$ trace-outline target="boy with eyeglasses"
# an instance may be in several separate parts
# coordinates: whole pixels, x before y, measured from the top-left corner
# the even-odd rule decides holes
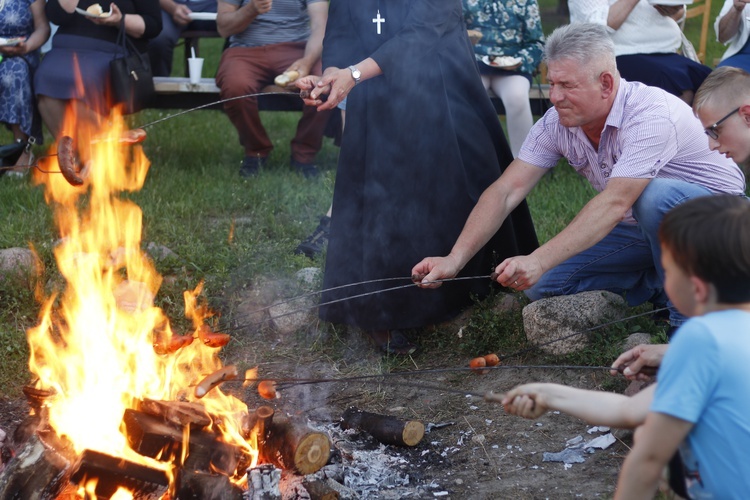
[[[745,164],[750,157],[750,74],[744,70],[736,67],[725,66],[716,69],[707,78],[696,93],[693,105],[693,111],[700,120],[709,139],[709,146],[712,150],[716,150],[730,158],[738,164]]]

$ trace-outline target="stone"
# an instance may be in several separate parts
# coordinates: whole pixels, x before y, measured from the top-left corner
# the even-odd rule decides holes
[[[0,280],[5,280],[18,279],[26,282],[26,284],[31,283],[31,277],[36,274],[37,267],[37,261],[33,252],[26,248],[14,247],[0,250]]]
[[[632,333],[623,343],[622,348],[623,352],[627,351],[639,345],[644,344],[651,344],[651,334],[647,333]]]
[[[146,246],[145,250],[155,261],[164,260],[168,258],[178,258],[177,254],[167,247],[153,242],[149,242]]]
[[[545,352],[554,355],[563,355],[579,351],[588,344],[587,330],[602,324],[623,317],[626,309],[626,302],[621,296],[607,291],[590,291],[577,294],[541,299],[526,306],[522,311],[524,328],[528,340]]]

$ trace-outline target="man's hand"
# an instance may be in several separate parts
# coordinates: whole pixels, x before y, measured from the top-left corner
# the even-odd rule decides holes
[[[314,105],[320,111],[333,109],[346,98],[348,94],[355,85],[355,83],[348,68],[331,70],[333,69],[327,68],[322,78],[320,78],[310,93],[310,105]],[[325,102],[319,97],[326,93],[329,97]],[[305,104],[309,103],[306,99]]]
[[[515,289],[520,291],[530,288],[537,283],[544,273],[544,269],[538,259],[533,254],[526,256],[517,256],[506,259],[494,269],[497,274],[497,282],[503,286]]]
[[[254,6],[258,14],[262,14],[266,13],[270,11],[272,7],[272,0],[251,0],[251,2]]]
[[[189,16],[192,12],[191,9],[184,4],[176,4],[175,8],[171,15],[172,18],[177,25],[184,26],[192,22]]]
[[[504,409],[506,413],[523,417],[529,419],[535,419],[545,414],[549,410],[544,401],[544,384],[525,384],[516,387],[507,393],[502,402]]]
[[[411,273],[417,285],[423,288],[437,288],[443,284],[436,281],[448,278],[452,278],[456,276],[462,268],[456,258],[451,255],[444,257],[429,257],[422,260],[421,262],[414,266]]]
[[[649,375],[645,375],[642,371],[645,367],[658,368],[668,348],[668,344],[641,344],[623,353],[613,362],[611,373],[615,376],[618,372],[618,368],[624,366],[623,375],[630,380],[640,380],[647,381],[653,378]]]

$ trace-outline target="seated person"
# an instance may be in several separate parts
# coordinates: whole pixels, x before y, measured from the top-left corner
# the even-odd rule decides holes
[[[10,129],[16,142],[25,142],[32,136],[38,143],[42,142],[41,121],[38,117],[32,87],[32,75],[40,61],[40,48],[49,37],[50,27],[45,14],[45,0],[7,0],[0,12],[0,36],[6,39],[20,38],[17,44],[0,46],[0,83],[0,122]],[[26,173],[25,167],[34,162],[30,150],[25,149],[15,163],[18,169],[10,171],[16,173]]]
[[[502,100],[506,115],[508,135],[512,153],[516,157],[533,123],[533,118],[528,97],[533,75],[540,63],[543,51],[544,39],[537,0],[463,0],[464,19],[468,29],[480,32],[482,36],[474,46],[474,50],[483,84]],[[520,59],[520,66],[511,69],[498,67],[493,64],[496,55]]]
[[[714,26],[718,41],[728,46],[717,67],[728,66],[738,67],[750,72],[750,45],[748,41],[750,37],[750,9],[747,9],[748,2],[744,0],[725,0],[721,10],[715,21]]]
[[[97,2],[93,0],[82,0],[76,4],[65,0],[49,0],[46,6],[46,12],[49,19],[60,27],[53,38],[53,47],[44,57],[35,75],[34,87],[43,121],[55,138],[60,136],[66,106],[72,102],[76,106],[79,119],[97,121],[99,116],[107,116],[112,104],[107,101],[110,87],[109,68],[111,60],[123,51],[116,43],[121,24],[125,26],[125,31],[138,50],[145,52],[147,41],[157,35],[161,28],[161,19],[158,5],[150,0],[114,0],[111,4],[106,2],[100,4],[104,12],[112,11],[112,15],[101,17],[91,17],[78,13],[75,8],[86,9]]]
[[[161,8],[162,30],[159,34],[149,42],[148,50],[153,76],[171,76],[174,49],[181,34],[184,30],[199,31],[217,31],[215,20],[192,20],[190,16],[193,13],[217,13],[217,0],[160,0],[159,3]]]
[[[412,268],[411,275],[424,276],[425,289],[439,286],[435,281],[456,276],[517,204],[563,157],[599,191],[563,230],[532,253],[506,259],[495,268],[500,285],[524,291],[531,300],[595,290],[606,290],[620,294],[633,306],[649,301],[659,307],[668,305],[672,331],[686,319],[667,299],[663,290],[664,276],[660,261],[661,251],[656,233],[663,214],[688,198],[719,194],[744,195],[745,183],[743,172],[732,161],[709,149],[703,128],[685,102],[661,89],[621,79],[616,66],[614,44],[602,24],[582,23],[558,27],[547,39],[545,47],[552,108],[534,124],[519,154],[497,181],[483,192],[448,256],[426,258]]]
[[[631,398],[613,393],[581,390],[553,384],[528,384],[517,387],[506,394],[503,404],[507,412],[534,419],[552,408],[584,419],[590,424],[632,428],[641,425],[635,435],[634,444],[623,465],[614,498],[653,498],[662,472],[677,450],[681,459],[687,493],[690,498],[744,498],[750,490],[746,456],[750,441],[750,387],[746,383],[750,375],[750,224],[750,203],[745,197],[722,195],[697,198],[680,204],[665,216],[659,231],[668,295],[681,311],[692,318],[679,328],[662,361],[657,382]]]
[[[615,44],[615,53],[617,57],[617,68],[623,78],[630,81],[637,81],[664,89],[691,104],[694,93],[712,69],[677,53],[683,41],[680,27],[677,22],[684,14],[684,6],[667,6],[653,5],[647,0],[570,0],[569,5],[571,23],[582,22],[594,22],[606,26]]]
[[[229,47],[223,52],[216,78],[222,100],[259,92],[266,86],[274,82],[275,77],[291,70],[297,71],[298,77],[321,74],[322,43],[327,19],[328,2],[324,0],[272,0],[219,0],[217,26],[222,37],[228,38]],[[246,178],[253,175],[266,163],[273,146],[260,120],[256,98],[243,98],[224,103],[224,109],[238,132],[240,143],[244,149],[244,158],[239,174]],[[329,112],[318,112],[314,107],[305,106],[291,145],[291,165],[306,177],[315,177],[318,173],[314,160],[321,147],[326,123],[329,117]]]

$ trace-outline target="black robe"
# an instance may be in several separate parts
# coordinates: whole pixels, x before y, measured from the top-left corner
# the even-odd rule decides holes
[[[513,159],[498,119],[480,79],[464,23],[460,0],[331,0],[323,52],[323,67],[345,68],[372,56],[384,73],[355,86],[348,95],[345,125],[334,192],[332,220],[323,285],[326,289],[373,279],[409,276],[413,266],[425,257],[448,255],[479,197]],[[472,293],[481,298],[490,291],[490,279],[450,282],[434,291],[412,287],[334,303],[320,308],[320,318],[330,322],[351,324],[366,330],[418,328],[448,319],[470,304]],[[539,245],[525,201],[510,215],[498,233],[465,267],[460,276],[489,275],[503,258],[531,252]],[[340,289],[322,294],[323,303],[366,292],[410,283],[406,279]],[[378,11],[385,20],[378,35],[375,21]]]

